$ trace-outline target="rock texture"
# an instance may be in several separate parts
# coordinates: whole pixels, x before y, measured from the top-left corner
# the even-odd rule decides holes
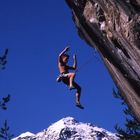
[[[89,123],[87,123],[77,122],[74,118],[70,117],[66,117],[68,118],[64,118],[53,124],[45,130],[36,134],[35,134],[28,132],[24,133],[17,137],[11,140],[117,140],[121,139],[116,135],[118,134],[114,134],[106,130],[93,125]]]
[[[80,37],[86,41],[91,47],[96,48],[109,71],[112,77],[120,91],[122,96],[128,105],[135,115],[140,123],[140,1],[138,0],[66,0],[67,4],[68,4],[72,11],[73,19],[75,23],[79,33]]]

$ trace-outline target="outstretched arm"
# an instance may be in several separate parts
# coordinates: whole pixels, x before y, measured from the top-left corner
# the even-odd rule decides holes
[[[67,47],[59,54],[59,58],[60,57],[69,50],[69,47]]]
[[[69,49],[69,47],[67,47],[59,54],[58,61],[62,63],[61,58],[62,55],[66,53]]]
[[[74,61],[73,65],[73,69],[76,69],[77,67],[77,59],[75,53],[73,56]]]
[[[73,56],[74,61],[73,66],[68,66],[69,69],[76,70],[77,68],[77,59],[75,53]]]

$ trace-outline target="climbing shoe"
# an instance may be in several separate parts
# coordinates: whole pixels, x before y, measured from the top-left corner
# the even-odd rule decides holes
[[[84,109],[84,108],[80,103],[76,103],[76,106],[80,108],[80,109]]]
[[[76,88],[73,86],[69,86],[70,91],[71,90]]]

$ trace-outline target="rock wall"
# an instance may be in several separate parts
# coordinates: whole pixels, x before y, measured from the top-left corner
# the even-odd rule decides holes
[[[79,33],[80,37],[86,41],[90,46],[97,49],[102,59],[110,73],[112,77],[120,91],[122,96],[130,108],[134,113],[140,123],[140,1],[138,0],[65,0],[71,9],[74,21]]]

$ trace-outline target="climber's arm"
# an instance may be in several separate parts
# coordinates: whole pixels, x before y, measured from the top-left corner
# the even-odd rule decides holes
[[[73,56],[74,61],[73,66],[68,66],[69,69],[76,70],[77,68],[77,59],[75,53]]]
[[[66,53],[69,49],[69,47],[64,48],[66,49],[62,49],[64,50],[60,53],[58,59],[60,63],[61,61],[61,56]]]
[[[59,57],[66,53],[69,49],[69,47],[66,47],[59,55]]]

